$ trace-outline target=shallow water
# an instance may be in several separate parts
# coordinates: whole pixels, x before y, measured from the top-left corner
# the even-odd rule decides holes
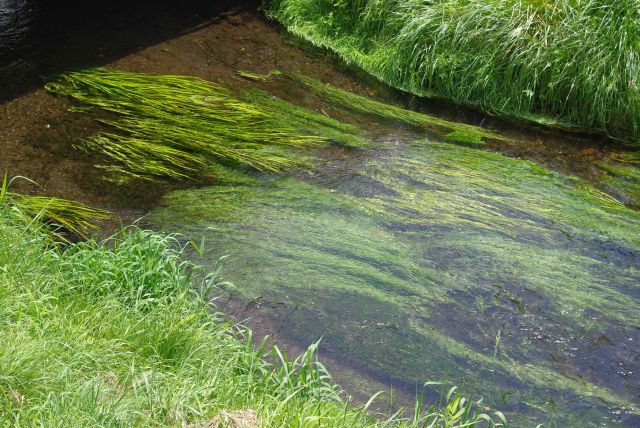
[[[409,399],[425,381],[444,380],[464,387],[491,407],[508,412],[514,426],[530,426],[550,420],[558,426],[639,425],[640,313],[640,216],[609,198],[583,180],[561,175],[517,157],[531,158],[560,172],[576,174],[598,185],[601,174],[594,164],[606,161],[612,149],[595,142],[510,128],[503,124],[492,124],[513,137],[511,142],[488,146],[511,156],[445,144],[407,129],[335,109],[277,79],[260,88],[361,127],[376,144],[369,150],[351,151],[330,147],[318,151],[314,168],[279,178],[220,171],[218,186],[169,193],[150,219],[154,226],[172,232],[180,232],[198,242],[204,234],[212,261],[225,254],[224,278],[234,285],[222,290],[240,307],[250,307],[250,314],[270,325],[284,342],[302,347],[322,337],[322,352],[332,359],[334,369],[348,368],[343,377],[359,376],[405,390]],[[146,8],[119,20],[113,8],[99,27],[141,36],[121,41],[89,31],[90,21],[63,33],[58,42],[45,43],[47,31],[6,39],[25,73],[15,71],[7,60],[0,71],[22,83],[16,86],[21,93],[38,74],[69,66],[102,64],[131,51],[141,50],[118,61],[115,66],[140,72],[192,74],[239,89],[254,85],[233,75],[238,68],[265,73],[275,68],[309,74],[368,95],[404,100],[337,70],[324,56],[286,45],[275,30],[262,21],[255,8],[215,19],[216,23],[197,31],[192,29],[213,17],[186,9],[168,30],[172,7],[162,7],[159,20],[147,17],[143,30],[135,31],[133,24]],[[3,106],[0,137],[5,145],[0,167],[37,179],[47,192],[110,208],[125,218],[128,208],[141,215],[176,184],[125,188],[104,184],[91,165],[105,160],[73,154],[73,140],[94,132],[85,119],[66,111],[67,103],[36,91]],[[85,33],[95,35],[83,50],[62,59],[55,57],[69,39]],[[25,5],[44,2],[5,1],[0,8],[19,29]],[[487,119],[436,105],[431,111],[477,123]],[[344,380],[354,393],[372,394],[376,388],[352,378]],[[156,45],[152,44],[188,30],[194,32]],[[21,28],[34,28],[30,17]]]
[[[154,211],[152,223],[167,230],[179,230],[195,240],[204,235],[216,256],[231,255],[224,263],[224,279],[235,285],[226,291],[240,295],[276,318],[286,317],[286,327],[279,333],[302,345],[320,339],[335,357],[412,390],[423,382],[444,379],[474,391],[489,404],[510,414],[515,426],[554,420],[561,426],[568,424],[638,423],[638,362],[640,277],[640,214],[608,199],[580,180],[568,179],[532,163],[484,151],[427,141],[418,142],[332,160],[306,175],[285,178],[230,176],[216,187],[176,192],[166,197],[167,206]]]

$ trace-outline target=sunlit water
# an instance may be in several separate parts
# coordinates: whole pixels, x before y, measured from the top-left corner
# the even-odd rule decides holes
[[[535,164],[484,151],[423,140],[370,151],[334,157],[311,172],[284,178],[227,176],[224,184],[211,188],[178,192],[167,197],[167,206],[154,212],[153,223],[170,231],[178,231],[199,242],[203,235],[216,256],[231,255],[224,263],[224,279],[234,284],[225,290],[254,303],[285,325],[280,334],[304,345],[321,338],[324,347],[346,365],[354,365],[413,391],[424,382],[442,380],[465,387],[492,407],[509,413],[516,427],[553,420],[560,426],[583,426],[618,423],[628,427],[638,423],[640,314],[640,214],[622,206],[579,180],[560,176]]]

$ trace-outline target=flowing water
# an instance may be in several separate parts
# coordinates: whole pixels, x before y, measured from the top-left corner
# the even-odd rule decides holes
[[[347,150],[331,146],[313,150],[314,166],[278,177],[218,167],[214,185],[178,189],[173,185],[124,189],[102,184],[91,156],[73,154],[72,141],[95,131],[85,119],[66,111],[67,103],[37,91],[4,104],[0,134],[6,142],[0,168],[38,179],[48,192],[114,209],[126,219],[150,211],[149,226],[206,243],[208,261],[212,266],[224,255],[220,305],[241,315],[269,326],[263,329],[296,350],[322,338],[322,351],[351,393],[372,394],[376,387],[393,386],[408,398],[431,380],[459,386],[491,408],[505,411],[514,426],[532,426],[550,421],[552,426],[640,426],[640,213],[613,199],[605,190],[633,208],[634,180],[623,174],[604,175],[595,165],[606,162],[616,168],[633,168],[634,164],[610,162],[617,151],[597,142],[520,130],[496,123],[510,140],[481,149],[451,145],[424,133],[332,107],[280,80],[260,87],[276,95],[360,127],[372,143],[367,149]],[[263,22],[256,11],[244,9],[204,25],[190,14],[183,27],[175,23],[171,39],[126,56],[136,43],[118,42],[110,49],[119,60],[111,66],[139,71],[200,75],[239,90],[254,85],[233,75],[239,67],[263,73],[276,68],[309,74],[366,95],[397,97],[335,68],[325,56],[283,42],[276,30]],[[52,70],[35,59],[42,57],[29,24],[39,13],[38,2],[0,1],[3,57],[2,73],[13,78]],[[460,114],[446,106],[435,107],[450,119]],[[60,171],[43,173],[43,164],[65,165]],[[485,120],[467,111],[461,117],[470,122]],[[626,190],[610,183],[622,175]],[[428,398],[435,399],[438,393],[427,388]],[[162,31],[156,42],[170,36]],[[16,116],[27,117],[28,127]],[[102,63],[95,58],[84,65]],[[176,38],[189,27],[191,33]]]
[[[530,162],[508,158],[503,155],[420,139],[393,147],[332,159],[313,172],[297,177],[248,177],[229,174],[215,187],[175,192],[165,198],[167,206],[154,211],[151,222],[165,230],[180,231],[196,241],[203,236],[217,255],[230,255],[224,262],[224,279],[233,284],[226,289],[275,317],[287,317],[282,333],[299,344],[318,340],[338,358],[410,389],[420,382],[443,379],[474,391],[494,407],[517,414],[516,425],[552,419],[565,426],[612,421],[638,424],[638,370],[640,255],[640,214],[610,200],[580,180],[566,178]]]

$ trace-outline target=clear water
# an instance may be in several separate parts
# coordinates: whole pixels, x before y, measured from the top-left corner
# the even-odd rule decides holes
[[[342,365],[413,392],[426,381],[441,380],[461,386],[493,408],[507,412],[513,426],[533,426],[550,421],[557,426],[640,426],[640,365],[640,214],[615,202],[580,179],[561,176],[535,164],[493,153],[424,140],[424,136],[367,122],[358,123],[374,136],[378,144],[370,150],[347,152],[328,149],[318,154],[314,168],[283,177],[251,176],[219,170],[222,181],[217,187],[185,190],[169,194],[151,218],[154,226],[198,241],[205,235],[213,260],[225,254],[224,279],[230,282],[223,291],[255,306],[292,342],[303,346],[322,338],[322,348]],[[40,85],[39,75],[74,66],[98,65],[187,30],[215,16],[210,1],[196,1],[188,8],[177,2],[111,2],[103,3],[0,0],[0,99]],[[86,179],[99,184],[99,177],[90,176]],[[228,48],[235,53],[242,47],[234,45]],[[102,185],[100,192],[114,191]]]
[[[531,163],[476,149],[420,140],[413,143],[383,146],[373,151],[326,157],[314,170],[295,177],[248,177],[230,172],[217,187],[176,192],[166,197],[166,206],[155,211],[152,222],[165,230],[179,231],[198,242],[203,235],[216,256],[229,255],[224,264],[224,279],[232,283],[226,291],[260,306],[262,311],[282,325],[281,335],[304,345],[319,339],[337,360],[375,374],[377,378],[413,390],[427,381],[447,380],[485,398],[485,403],[508,413],[516,427],[550,421],[558,426],[593,426],[613,424],[632,426],[638,423],[640,314],[640,213],[625,208],[578,179],[564,177]]]

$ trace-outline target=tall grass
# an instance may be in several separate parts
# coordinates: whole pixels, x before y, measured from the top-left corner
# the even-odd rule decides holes
[[[208,276],[202,281],[195,281],[193,273],[199,268],[184,260],[183,249],[173,237],[135,229],[124,230],[121,234],[103,242],[90,241],[69,246],[65,252],[48,246],[49,239],[4,204],[0,207],[0,340],[0,417],[7,426],[213,426],[238,410],[255,417],[263,426],[276,427],[321,426],[334,427],[412,426],[494,426],[487,415],[477,413],[478,407],[453,390],[443,407],[427,409],[418,408],[413,418],[372,419],[363,408],[355,408],[341,400],[341,392],[333,383],[327,371],[315,357],[316,345],[292,362],[278,347],[270,352],[263,344],[255,349],[250,331],[227,320],[206,301],[206,292],[215,282],[215,277]]]
[[[640,136],[640,96],[638,85],[640,58],[640,4],[635,0],[267,0],[267,13],[284,24],[289,30],[319,46],[332,49],[348,62],[358,66],[390,85],[420,95],[442,97],[492,113],[534,121],[555,126],[577,126],[606,132],[617,137],[637,142]]]

